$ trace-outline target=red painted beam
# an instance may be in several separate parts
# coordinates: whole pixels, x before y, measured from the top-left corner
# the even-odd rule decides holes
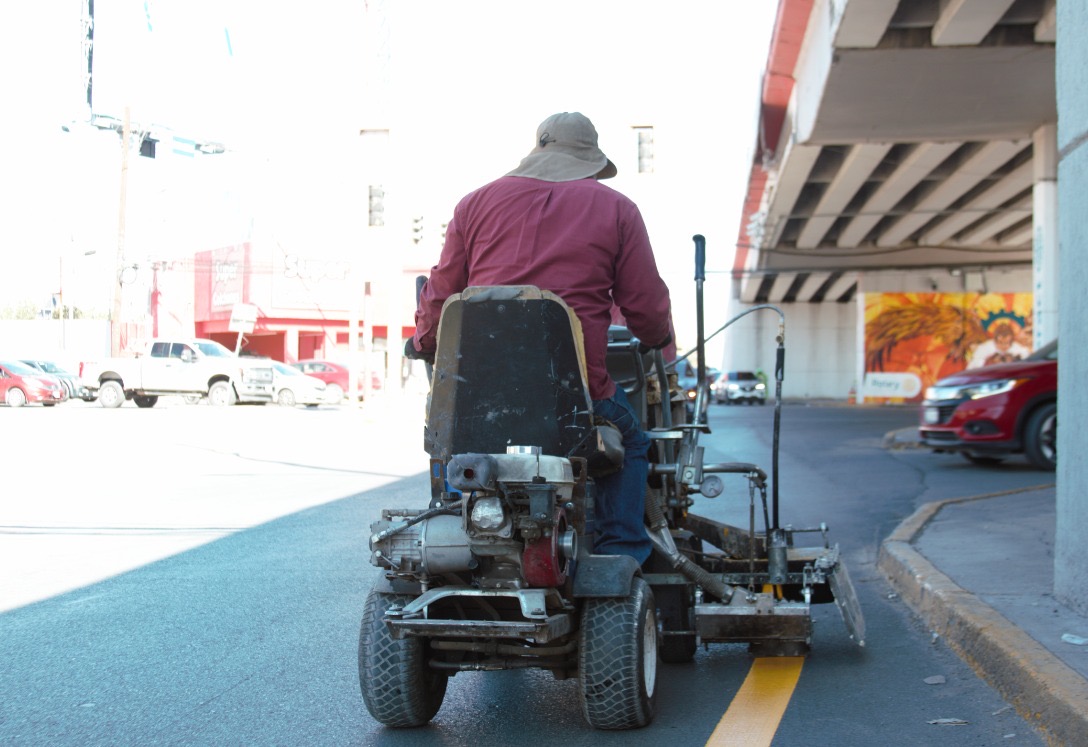
[[[747,259],[749,241],[746,230],[751,218],[759,210],[768,175],[763,167],[764,153],[775,149],[779,141],[787,107],[793,90],[795,79],[794,73],[815,0],[780,0],[763,82],[759,128],[754,159],[751,167],[738,235],[737,246],[734,259],[733,277],[739,280]]]

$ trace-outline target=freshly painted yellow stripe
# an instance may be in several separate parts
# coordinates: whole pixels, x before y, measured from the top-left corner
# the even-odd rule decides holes
[[[756,658],[743,684],[706,744],[710,747],[758,747],[770,745],[800,676],[804,657],[777,657],[773,658]]]

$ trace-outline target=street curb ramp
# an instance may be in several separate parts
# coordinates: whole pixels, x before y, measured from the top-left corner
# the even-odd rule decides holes
[[[915,549],[912,543],[945,505],[994,497],[1020,491],[1007,491],[1002,493],[934,502],[921,507],[907,519],[882,543],[878,557],[878,566],[904,601],[980,676],[1040,732],[1050,745],[1088,745],[1088,690],[1082,677],[1044,647],[972,593],[958,586]]]

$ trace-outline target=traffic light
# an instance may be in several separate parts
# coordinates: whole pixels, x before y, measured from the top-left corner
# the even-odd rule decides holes
[[[384,226],[384,200],[385,194],[382,185],[369,185],[368,210],[368,225],[374,227]]]
[[[412,242],[417,245],[420,244],[423,238],[423,222],[424,220],[422,216],[412,218]]]

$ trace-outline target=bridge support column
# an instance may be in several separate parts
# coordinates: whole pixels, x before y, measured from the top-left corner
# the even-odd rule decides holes
[[[1059,264],[1059,246],[1058,237],[1057,128],[1055,124],[1047,124],[1037,129],[1034,134],[1033,163],[1034,178],[1033,197],[1033,301],[1034,317],[1033,321],[1034,347],[1038,348],[1056,337],[1058,332]]]
[[[1082,425],[1088,417],[1088,398],[1084,397],[1082,383],[1088,376],[1088,333],[1084,321],[1088,316],[1088,254],[1083,250],[1088,244],[1088,229],[1083,216],[1088,215],[1088,78],[1083,74],[1088,67],[1088,46],[1083,44],[1084,33],[1088,30],[1088,7],[1081,3],[1059,2],[1057,8],[1057,99],[1060,130],[1059,151],[1060,196],[1063,208],[1060,223],[1061,244],[1066,250],[1066,262],[1060,275],[1062,303],[1060,324],[1061,350],[1058,403],[1062,428],[1058,430],[1057,505],[1054,588],[1055,596],[1083,614],[1088,614],[1088,555],[1084,551],[1084,538],[1088,530],[1088,470],[1083,469],[1080,457],[1088,451],[1088,431]]]

